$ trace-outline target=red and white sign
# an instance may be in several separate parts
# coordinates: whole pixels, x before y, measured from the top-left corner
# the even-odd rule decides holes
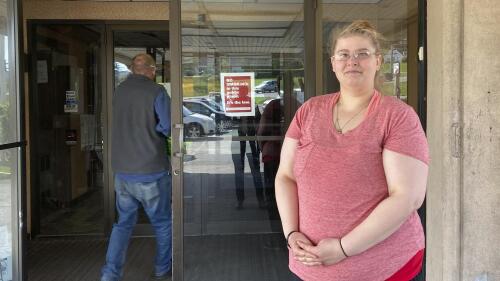
[[[255,116],[254,74],[253,72],[247,72],[245,73],[221,73],[221,95],[226,116]]]

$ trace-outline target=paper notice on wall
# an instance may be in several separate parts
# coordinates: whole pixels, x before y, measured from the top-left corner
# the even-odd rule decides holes
[[[77,113],[78,111],[78,95],[76,91],[66,91],[66,94],[64,108],[64,112],[69,113]]]
[[[221,73],[221,95],[226,116],[255,116],[255,103],[254,80],[254,73],[248,72],[243,72],[239,73]]]
[[[47,61],[45,60],[38,60],[37,63],[37,82],[38,84],[47,83],[48,81],[48,70]]]

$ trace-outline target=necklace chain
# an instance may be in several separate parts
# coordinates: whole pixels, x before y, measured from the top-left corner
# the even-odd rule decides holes
[[[343,134],[343,130],[346,126],[349,123],[365,109],[365,107],[363,107],[347,121],[345,122],[343,126],[340,125],[339,120],[339,111],[338,106],[340,103],[340,101],[336,103],[335,108],[336,116],[335,121],[335,125],[334,123],[337,132],[341,134]]]

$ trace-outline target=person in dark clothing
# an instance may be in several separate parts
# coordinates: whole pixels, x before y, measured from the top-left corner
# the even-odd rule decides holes
[[[273,100],[266,105],[262,114],[258,128],[257,135],[262,139],[259,143],[262,155],[262,161],[264,165],[264,183],[266,198],[267,202],[275,204],[274,187],[274,183],[277,171],[279,166],[281,146],[281,140],[277,139],[268,139],[274,137],[279,138],[282,134],[282,124],[283,112],[282,108],[283,106],[281,97]]]
[[[260,208],[265,208],[265,202],[262,179],[260,169],[260,152],[256,140],[254,140],[259,122],[260,118],[260,111],[256,107],[254,116],[242,116],[236,121],[235,121],[238,126],[238,137],[251,137],[248,141],[251,150],[251,154],[246,155],[247,140],[240,140],[240,151],[239,155],[233,155],[233,160],[235,168],[235,182],[237,202],[237,209],[241,209],[243,207],[243,203],[245,199],[244,180],[245,154],[247,157],[252,175],[255,190],[258,203]]]
[[[170,133],[170,99],[164,88],[153,81],[155,74],[155,61],[149,54],[139,54],[133,58],[131,67],[133,72],[116,89],[113,101],[112,143],[111,157],[115,180],[116,207],[118,214],[118,220],[113,226],[106,256],[106,263],[102,270],[101,281],[116,281],[122,278],[127,249],[132,231],[137,219],[137,211],[141,204],[155,229],[157,245],[157,250],[153,275],[153,280],[169,280],[171,275],[172,257],[171,228],[171,188],[170,165],[166,150],[165,139]]]

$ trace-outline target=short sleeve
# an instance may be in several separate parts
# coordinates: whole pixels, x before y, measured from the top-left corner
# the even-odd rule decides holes
[[[415,158],[427,164],[429,163],[429,152],[428,143],[419,119],[415,111],[409,106],[405,105],[404,107],[390,115],[386,135],[384,142],[384,148],[399,153]]]
[[[306,112],[305,114],[305,112],[308,104],[307,102],[301,106],[297,111],[295,115],[290,124],[285,136],[288,137],[298,140],[302,137],[302,131],[305,119]]]

